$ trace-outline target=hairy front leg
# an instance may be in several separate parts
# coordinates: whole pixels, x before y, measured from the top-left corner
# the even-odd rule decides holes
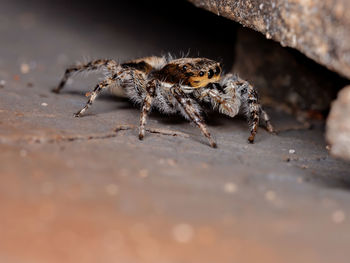
[[[202,91],[199,99],[205,101],[210,102],[214,109],[218,109],[220,113],[233,117],[237,115],[239,111],[241,103],[240,99],[237,96],[235,92],[232,87],[226,87],[224,91],[224,88],[218,83],[209,86]]]
[[[146,86],[146,95],[144,99],[142,104],[140,120],[139,133],[139,138],[141,141],[144,137],[145,133],[145,127],[147,120],[147,116],[149,113],[151,109],[153,98],[154,98],[156,89],[158,84],[156,80],[151,80],[153,81],[148,82]]]
[[[97,85],[91,93],[89,99],[84,107],[73,116],[77,117],[81,117],[82,114],[90,107],[97,97],[100,92],[104,89],[113,84],[118,80],[113,76],[103,81]]]
[[[106,69],[112,74],[116,72],[118,67],[118,63],[113,60],[104,59],[101,59],[93,61],[84,64],[73,66],[67,69],[66,70],[62,79],[57,88],[53,89],[53,92],[57,93],[61,92],[60,91],[65,85],[67,81],[74,73],[88,71],[100,70],[100,69],[104,68]]]
[[[250,129],[250,136],[248,137],[248,141],[253,144],[258,128],[260,119],[261,107],[259,101],[258,94],[254,87],[250,85],[247,81],[241,80],[238,76],[234,76],[235,79],[234,84],[236,86],[237,94],[239,94],[241,98],[242,105],[244,109],[244,112],[248,121]]]
[[[217,145],[215,141],[211,136],[210,132],[208,130],[200,113],[200,110],[199,105],[196,104],[194,100],[190,98],[183,92],[178,84],[175,84],[171,89],[171,93],[182,107],[190,120],[191,120],[198,126],[202,133],[208,140],[211,146],[212,147],[216,149]]]
[[[250,130],[251,134],[248,138],[249,143],[253,143],[256,135],[259,124],[260,116],[260,110],[261,110],[256,91],[254,89],[250,89],[248,92],[247,107],[247,116],[250,127]]]
[[[274,129],[270,121],[268,114],[263,110],[259,102],[258,94],[255,88],[246,81],[241,79],[237,75],[227,74],[223,79],[221,83],[224,89],[227,94],[234,94],[239,100],[243,108],[249,124],[250,130],[250,135],[248,139],[249,143],[253,143],[259,126],[260,117],[265,121],[266,127],[269,132],[274,132]]]

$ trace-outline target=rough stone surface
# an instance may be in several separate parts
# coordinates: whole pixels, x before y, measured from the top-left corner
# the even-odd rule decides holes
[[[350,78],[350,2],[346,0],[327,0],[323,1],[313,0],[289,0],[275,1],[259,0],[255,1],[249,0],[188,0],[197,6],[203,8],[207,9],[218,15],[226,17],[236,21],[243,25],[254,29],[264,34],[269,39],[273,39],[281,43],[282,46],[287,46],[295,48],[319,63],[349,78]]]
[[[335,156],[350,160],[350,105],[350,86],[348,86],[339,92],[338,97],[332,104],[331,110],[327,120],[327,139],[331,146],[331,154]]]
[[[163,12],[154,11],[153,6],[137,11],[138,6],[131,2],[128,10],[120,3],[108,4],[94,1],[92,7],[86,8],[88,1],[3,1],[0,10],[0,56],[0,81],[4,80],[0,89],[0,262],[71,263],[81,262],[160,263],[198,262],[205,263],[259,262],[310,263],[349,263],[350,223],[350,163],[332,158],[326,149],[323,123],[315,122],[314,129],[305,129],[290,115],[271,108],[266,108],[280,134],[272,136],[261,128],[253,145],[247,143],[247,122],[240,118],[232,119],[209,113],[209,128],[218,141],[218,149],[210,148],[196,127],[181,118],[152,113],[147,124],[149,128],[170,130],[180,135],[148,133],[141,143],[137,137],[137,130],[131,128],[139,122],[139,110],[127,101],[105,94],[99,98],[85,117],[76,119],[71,115],[87,102],[84,94],[96,84],[98,75],[91,75],[86,79],[77,76],[60,95],[49,92],[59,81],[66,66],[86,55],[93,58],[106,57],[125,59],[151,54],[159,54],[167,48],[192,44],[191,49],[198,47],[204,52],[214,50],[231,59],[232,43],[218,34],[213,40],[197,30],[205,23],[204,31],[215,28],[218,20],[208,19],[207,13],[195,8],[184,11],[190,4],[175,10],[172,16],[167,12],[169,3],[165,1]],[[159,13],[167,15],[156,21],[152,21]],[[181,11],[183,20],[176,20]],[[185,20],[186,25],[178,25]]]

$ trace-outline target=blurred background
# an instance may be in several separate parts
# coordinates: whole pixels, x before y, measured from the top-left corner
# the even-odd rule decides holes
[[[339,91],[349,83],[345,65],[343,71],[307,54],[300,47],[290,48],[238,23],[226,18],[236,9],[224,9],[231,1],[194,1],[197,7],[188,1],[86,1],[0,0],[0,263],[21,262],[131,262],[173,263],[186,262],[318,262],[348,262],[350,237],[350,173],[349,156],[345,150],[333,155],[333,138],[345,138],[347,122],[336,117],[335,132],[325,140],[327,118]],[[206,114],[208,126],[218,143],[218,149],[210,148],[197,128],[178,116],[166,116],[153,111],[147,125],[164,133],[148,133],[141,143],[136,136],[140,110],[127,100],[107,94],[102,94],[85,117],[77,119],[71,116],[87,102],[84,94],[92,89],[102,75],[96,74],[72,79],[60,95],[50,92],[58,83],[66,67],[80,61],[101,58],[111,58],[121,61],[152,55],[163,55],[169,52],[176,55],[203,56],[222,62],[226,72],[235,72],[252,83],[259,91],[262,102],[279,133],[273,136],[260,128],[255,145],[247,144],[248,126],[243,117],[231,119],[211,111]],[[338,110],[347,116],[349,103],[345,101]],[[342,55],[334,48],[331,56],[346,59],[347,52]],[[258,19],[260,12],[251,17],[240,16],[236,19]],[[321,13],[327,19],[338,22],[330,13]],[[242,7],[240,0],[235,6]],[[340,31],[339,36],[348,37]]]
[[[169,52],[179,55],[184,53],[196,56],[206,56],[222,60],[226,63],[229,70],[232,65],[233,45],[235,38],[235,24],[225,19],[199,9],[186,1],[180,1],[175,4],[170,4],[163,1],[153,1],[149,2],[139,1],[131,2],[102,0],[97,5],[96,1],[35,1],[2,1],[4,8],[2,12],[2,27],[18,27],[13,30],[13,40],[24,41],[28,37],[38,44],[37,48],[48,55],[54,56],[53,51],[60,49],[72,60],[87,56],[115,57],[121,60],[144,56],[165,54]],[[90,46],[99,46],[105,53],[95,49],[95,54]],[[43,32],[33,32],[33,28],[42,28]],[[72,40],[80,44],[80,47],[76,47],[72,44]]]

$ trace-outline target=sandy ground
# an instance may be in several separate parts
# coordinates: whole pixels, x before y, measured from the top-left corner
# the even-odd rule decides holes
[[[155,112],[149,117],[148,128],[166,131],[172,134],[147,133],[144,141],[138,141],[136,126],[139,120],[139,110],[126,100],[106,94],[99,98],[85,117],[77,119],[72,114],[82,107],[87,99],[83,95],[94,86],[99,75],[91,75],[86,79],[78,77],[59,95],[49,92],[58,82],[66,66],[83,57],[113,57],[121,60],[166,51],[167,44],[173,51],[201,45],[201,52],[213,58],[224,56],[229,62],[231,39],[216,42],[194,34],[191,28],[172,24],[170,32],[164,30],[164,25],[172,19],[165,16],[149,21],[140,28],[143,18],[124,15],[131,10],[120,8],[117,22],[110,24],[107,20],[91,25],[94,18],[84,13],[87,9],[83,8],[79,17],[72,17],[77,8],[67,10],[53,1],[52,6],[4,1],[0,12],[0,80],[6,81],[0,91],[0,263],[83,262],[159,262],[163,263],[198,262],[318,262],[349,262],[350,226],[350,164],[330,157],[325,146],[323,123],[314,123],[311,129],[306,129],[291,116],[273,109],[267,109],[277,129],[282,131],[277,135],[271,135],[261,128],[254,144],[247,144],[248,128],[243,118],[230,119],[216,114],[208,114],[209,128],[218,142],[218,149],[210,148],[198,129],[177,116],[164,116]],[[198,17],[209,18],[205,11],[198,11]],[[131,128],[115,132],[116,127]],[[220,19],[215,23],[227,23]]]

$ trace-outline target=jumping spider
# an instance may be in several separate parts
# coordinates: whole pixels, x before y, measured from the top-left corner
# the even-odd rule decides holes
[[[216,143],[209,132],[205,124],[201,113],[203,104],[208,104],[222,113],[234,118],[242,109],[249,122],[250,130],[249,142],[253,144],[261,116],[264,121],[268,132],[274,132],[269,117],[259,103],[257,92],[248,82],[241,79],[237,75],[228,74],[221,77],[222,69],[218,62],[205,58],[184,58],[174,59],[169,56],[149,57],[133,60],[125,63],[119,64],[113,60],[97,60],[84,64],[71,67],[66,70],[63,78],[58,87],[52,90],[58,94],[73,73],[94,70],[105,70],[106,78],[96,86],[84,107],[74,115],[79,118],[94,101],[99,93],[104,89],[109,88],[112,92],[121,89],[127,97],[141,106],[141,113],[139,129],[139,139],[144,139],[146,118],[152,107],[164,113],[178,113],[197,125],[212,147],[216,147]]]

